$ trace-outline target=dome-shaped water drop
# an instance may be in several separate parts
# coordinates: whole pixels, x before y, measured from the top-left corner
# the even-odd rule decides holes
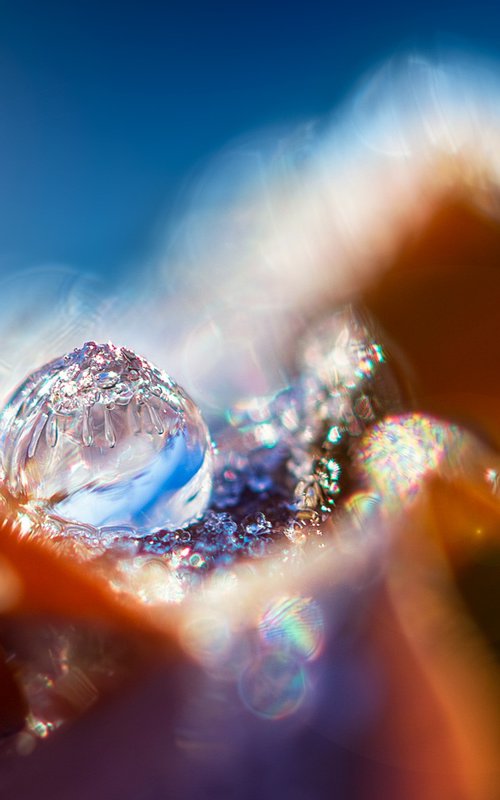
[[[122,347],[89,342],[67,355],[51,362],[29,376],[13,395],[0,415],[0,443],[4,480],[14,494],[32,501],[41,501],[57,516],[98,527],[105,525],[131,525],[145,534],[162,528],[178,528],[198,518],[208,505],[212,484],[212,450],[207,428],[196,405],[170,377],[136,354]]]

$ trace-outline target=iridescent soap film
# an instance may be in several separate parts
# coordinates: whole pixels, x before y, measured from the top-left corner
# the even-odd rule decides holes
[[[83,347],[49,363],[29,376],[8,402],[0,417],[0,441],[4,479],[12,492],[31,501],[42,501],[54,515],[97,527],[129,525],[139,532],[149,533],[162,528],[179,528],[197,519],[207,507],[212,488],[212,452],[208,430],[196,405],[169,376],[132,351],[112,345],[87,342]]]

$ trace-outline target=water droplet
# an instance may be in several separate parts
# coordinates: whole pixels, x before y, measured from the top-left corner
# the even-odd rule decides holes
[[[207,428],[197,407],[173,381],[141,357],[110,344],[100,345],[90,342],[66,356],[51,362],[29,376],[17,390],[0,414],[0,439],[3,473],[12,492],[46,503],[49,511],[65,519],[98,527],[130,525],[141,533],[182,527],[200,516],[208,503],[212,482],[212,451]],[[131,364],[135,373],[131,378]]]

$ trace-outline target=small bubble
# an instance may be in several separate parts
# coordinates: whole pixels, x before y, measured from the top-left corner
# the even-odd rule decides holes
[[[190,542],[192,537],[191,532],[187,529],[182,529],[175,532],[175,539],[180,543],[185,544]]]
[[[245,517],[242,524],[247,533],[253,536],[258,536],[269,532],[272,526],[271,523],[262,512],[256,512],[258,513],[248,515]]]
[[[115,387],[118,382],[120,377],[118,373],[113,371],[104,371],[99,373],[96,377],[96,382],[100,388],[107,389]]]
[[[190,566],[196,569],[200,569],[206,565],[206,561],[201,554],[195,553],[190,556],[189,561]]]

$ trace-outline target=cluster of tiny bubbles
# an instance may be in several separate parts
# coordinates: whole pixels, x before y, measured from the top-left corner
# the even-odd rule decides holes
[[[218,451],[216,462],[217,472],[214,488],[214,504],[220,508],[227,508],[238,504],[245,490],[261,495],[277,487],[284,491],[283,481],[280,473],[290,448],[290,426],[294,432],[299,421],[291,421],[297,402],[297,392],[292,388],[288,388],[277,395],[255,398],[240,404],[227,412],[228,425],[217,435]]]
[[[175,588],[165,592],[169,597],[178,599],[210,572],[225,572],[242,559],[258,560],[277,553],[282,565],[304,557],[304,547],[323,548],[325,544],[322,524],[333,509],[351,509],[355,523],[359,523],[361,502],[348,502],[352,493],[350,466],[354,451],[368,426],[400,402],[398,386],[386,361],[386,356],[368,320],[349,306],[330,317],[309,334],[303,346],[298,377],[287,387],[272,396],[250,398],[227,411],[225,424],[216,434],[217,443],[211,504],[204,517],[186,527],[153,532],[140,538],[135,556],[160,557],[179,578]],[[154,602],[159,594],[152,590],[149,601]]]
[[[185,598],[187,591],[194,589],[196,585],[195,580],[191,577],[188,583],[185,575],[180,571],[173,569],[166,559],[149,555],[141,555],[133,558],[127,557],[114,562],[115,569],[110,581],[111,587],[119,593],[129,594],[148,605],[174,605],[179,603]]]
[[[444,466],[449,470],[455,469],[462,459],[465,439],[463,429],[454,425],[417,412],[404,415],[390,416],[374,426],[364,440],[357,454],[357,460],[363,474],[385,508],[393,509],[410,500],[418,493],[426,476],[437,471]]]
[[[169,376],[130,350],[112,345],[87,342],[80,348],[47,364],[29,376],[14,393],[0,414],[0,441],[4,481],[13,494],[47,506],[56,517],[96,528],[131,525],[137,533],[148,533],[166,527],[180,527],[199,517],[208,505],[212,485],[213,457],[208,430],[196,405]]]
[[[242,560],[250,569],[254,563],[271,556],[267,561],[279,575],[290,565],[304,559],[306,551],[321,550],[326,546],[319,515],[302,518],[291,505],[273,493],[257,496],[247,493],[236,509],[230,511],[209,510],[201,520],[185,528],[172,531],[163,530],[141,537],[110,531],[105,546],[98,531],[91,532],[81,526],[73,531],[81,543],[89,546],[88,552],[97,556],[106,566],[108,555],[112,556],[114,566],[119,566],[119,572],[113,586],[120,591],[132,592],[145,602],[153,604],[161,602],[178,603],[209,576],[211,586],[217,585],[220,590],[234,586],[242,577]],[[158,588],[158,582],[150,580],[150,560],[160,562],[166,571],[163,590]],[[161,576],[163,572],[155,567],[154,576]],[[168,578],[170,574],[175,576],[174,582]]]
[[[348,495],[352,478],[351,462],[353,454],[366,430],[386,414],[401,410],[402,400],[400,385],[388,361],[387,353],[380,341],[375,326],[366,314],[348,305],[323,320],[309,332],[303,343],[299,361],[300,423],[295,434],[287,467],[296,482],[294,497],[297,507],[315,509],[324,515]]]
[[[199,584],[200,579],[210,573],[212,579],[223,577],[227,581],[232,574],[231,570],[244,558],[251,561],[259,560],[267,556],[278,555],[281,564],[299,556],[299,550],[286,535],[292,514],[287,506],[270,498],[268,507],[262,500],[258,505],[266,510],[249,510],[256,507],[255,500],[242,503],[237,512],[217,511],[213,509],[206,514],[203,520],[185,529],[170,532],[166,531],[140,539],[138,555],[157,555],[181,578],[186,591]],[[240,575],[239,571],[233,574]]]

